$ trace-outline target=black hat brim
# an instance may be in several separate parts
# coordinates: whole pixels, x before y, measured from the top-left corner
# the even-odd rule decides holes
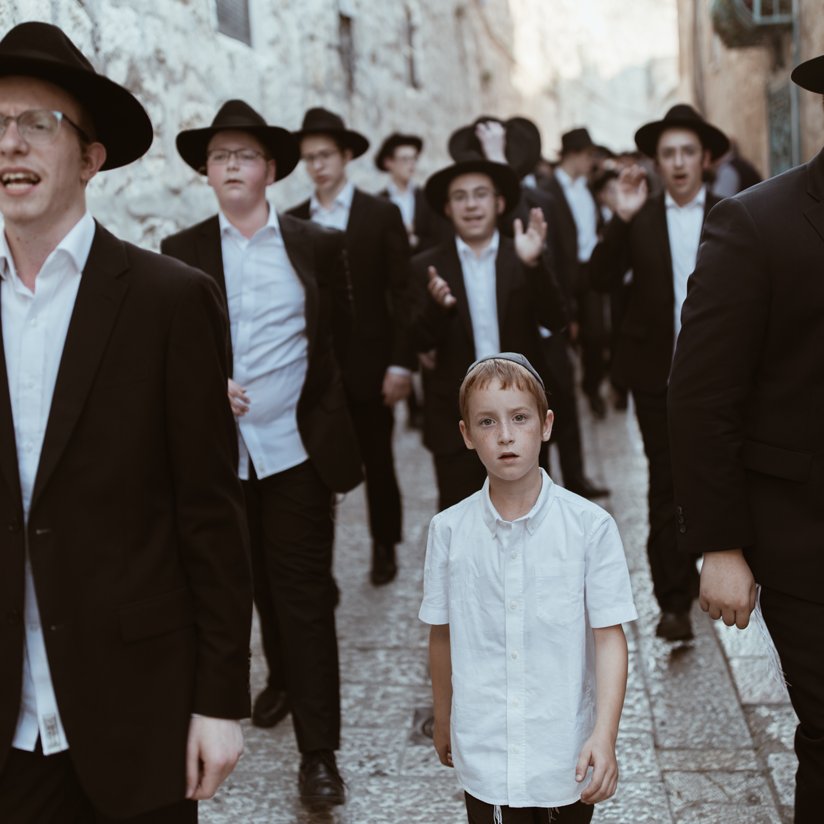
[[[824,55],[808,60],[798,65],[791,74],[791,78],[794,83],[803,88],[814,93],[824,94]]]
[[[247,126],[232,124],[228,125],[181,131],[177,136],[176,143],[179,154],[188,165],[200,174],[205,174],[208,145],[215,134],[227,131],[238,131],[247,133],[255,137],[267,150],[276,163],[276,180],[281,180],[292,172],[300,160],[299,146],[290,132],[283,128],[271,126]]]
[[[305,137],[317,135],[330,135],[340,142],[343,147],[351,151],[353,159],[361,156],[366,153],[370,144],[367,138],[363,135],[357,132],[345,129],[323,128],[315,129],[303,129],[292,133],[292,136],[299,142]]]
[[[75,69],[60,62],[37,57],[27,57],[18,53],[0,56],[0,76],[18,75],[40,79],[49,82],[71,94],[88,114],[94,126],[95,133],[92,137],[105,146],[107,157],[100,170],[108,170],[124,166],[138,159],[147,152],[153,140],[153,128],[148,115],[141,103],[126,89],[102,75],[85,70]]]
[[[704,121],[688,117],[684,118],[673,117],[668,119],[651,122],[639,128],[635,135],[635,143],[639,150],[649,157],[655,159],[657,152],[657,146],[661,133],[669,129],[678,128],[688,129],[698,134],[705,149],[709,151],[712,159],[716,160],[727,152],[730,146],[729,138],[719,129]]]
[[[486,174],[492,179],[499,194],[504,198],[505,204],[504,213],[511,211],[518,203],[520,196],[520,183],[514,171],[507,165],[483,159],[468,159],[459,161],[433,174],[427,181],[424,188],[425,196],[430,207],[438,214],[443,214],[448,195],[449,186],[455,178],[465,174],[474,173]]]

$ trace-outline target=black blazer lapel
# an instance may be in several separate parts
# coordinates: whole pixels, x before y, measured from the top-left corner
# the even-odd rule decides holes
[[[451,291],[456,300],[456,309],[474,349],[474,332],[472,324],[462,266],[459,258],[454,237],[451,241],[447,241],[444,247],[445,254],[441,263],[435,265],[438,273],[449,285]]]
[[[318,300],[318,289],[316,281],[312,274],[314,267],[314,255],[312,247],[303,229],[303,225],[298,218],[292,219],[287,215],[278,215],[280,227],[287,255],[296,273],[304,286],[305,302],[306,333],[308,341],[308,357],[311,361],[317,336]]]
[[[366,199],[360,191],[356,187],[355,189],[350,208],[347,224],[345,231],[347,238],[355,238],[359,236],[360,232],[360,228],[367,216]]]
[[[219,219],[216,215],[199,226],[196,248],[197,256],[197,267],[214,278],[218,285],[225,300],[227,296],[222,257],[222,250]]]
[[[650,235],[658,240],[658,251],[661,257],[661,272],[666,275],[667,284],[666,288],[669,296],[674,302],[673,267],[671,249],[669,238],[665,199],[663,195],[659,195],[657,203],[650,213]]]
[[[5,480],[9,491],[13,497],[18,508],[22,509],[22,498],[20,488],[16,444],[11,406],[2,329],[2,322],[0,319],[0,473]]]
[[[511,242],[505,242],[509,239],[501,238],[495,266],[496,276],[496,297],[499,333],[503,336],[503,323],[506,316],[507,306],[512,287],[512,280],[518,268],[519,262],[517,255]]]
[[[808,165],[807,191],[814,202],[804,212],[806,218],[824,241],[824,151],[821,151]]]
[[[122,275],[129,269],[124,244],[97,224],[94,240],[82,277],[66,338],[53,396],[31,503],[32,510],[56,466],[80,415],[128,287],[128,279]]]

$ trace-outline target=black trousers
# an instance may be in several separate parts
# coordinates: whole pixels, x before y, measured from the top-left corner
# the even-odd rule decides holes
[[[697,593],[699,580],[693,555],[678,550],[676,539],[676,521],[671,457],[668,432],[666,393],[645,393],[632,391],[649,470],[648,502],[649,506],[649,532],[647,549],[654,594],[662,611],[684,612],[688,610]]]
[[[198,818],[196,801],[184,801],[130,818],[110,818],[95,810],[80,785],[71,760],[71,751],[45,756],[39,746],[35,753],[11,749],[4,767],[0,774],[0,821],[4,824],[117,824],[196,824]]]
[[[608,372],[610,335],[609,328],[609,297],[588,287],[588,264],[579,264],[579,279],[576,291],[576,298],[578,305],[579,338],[582,372],[582,389],[586,395],[591,397],[599,394],[601,385]]]
[[[795,737],[795,749],[798,759],[798,769],[796,775],[795,824],[815,824],[822,820],[820,791],[824,780],[824,604],[811,602],[762,586],[761,605],[764,618],[779,654],[788,685],[790,697],[799,721]]]
[[[460,452],[433,455],[439,495],[438,509],[441,511],[459,502],[477,491],[482,487],[487,475],[484,467],[474,450],[465,449]]]
[[[338,652],[335,622],[337,589],[332,572],[334,529],[334,498],[310,462],[306,462],[265,479],[252,478],[243,483],[250,536],[255,603],[259,613],[264,651],[269,669],[269,684],[287,691],[299,750],[338,749],[340,729],[340,702]]]
[[[564,485],[571,487],[580,486],[584,475],[580,428],[575,391],[574,374],[569,352],[565,339],[557,334],[542,340],[542,347],[548,371],[548,388],[550,392],[550,406],[555,416],[550,443],[556,444]]]
[[[371,538],[376,543],[395,545],[402,540],[402,512],[401,497],[395,470],[392,443],[394,412],[380,400],[365,402],[354,401],[350,397],[348,405],[358,441],[365,472],[367,501]]]
[[[594,806],[584,804],[579,801],[574,804],[556,808],[513,808],[506,806],[501,807],[502,820],[503,824],[550,824],[589,824],[593,816]],[[494,806],[481,801],[465,792],[465,800],[469,824],[495,824],[494,811]]]

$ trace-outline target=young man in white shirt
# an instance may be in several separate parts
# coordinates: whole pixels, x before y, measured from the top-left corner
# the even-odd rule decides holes
[[[376,586],[390,583],[397,574],[396,545],[402,541],[402,502],[395,469],[392,442],[395,403],[405,399],[411,390],[411,372],[418,363],[407,339],[407,272],[409,244],[400,211],[394,204],[359,190],[347,177],[348,163],[366,152],[370,143],[365,136],[346,127],[339,115],[318,107],[307,110],[300,130],[292,134],[299,140],[301,156],[315,188],[310,198],[287,212],[291,215],[344,232],[347,263],[352,287],[354,322],[348,357],[341,364],[344,386],[363,461],[372,546],[371,582]]]
[[[705,216],[718,199],[708,192],[702,177],[712,161],[723,154],[729,145],[726,136],[689,106],[682,104],[672,107],[663,119],[640,127],[635,138],[638,149],[654,159],[664,185],[664,193],[649,198],[645,173],[637,165],[622,171],[614,199],[615,213],[592,256],[589,269],[591,286],[609,292],[620,286],[628,269],[634,273],[626,291],[622,323],[615,336],[612,370],[614,378],[631,391],[649,465],[649,534],[647,547],[654,592],[661,611],[656,634],[672,642],[692,639],[690,607],[696,595],[698,582],[694,557],[676,548],[677,531],[684,528],[681,515],[676,515],[667,422],[667,385],[688,278],[695,266],[699,240]]]
[[[230,100],[220,108],[210,127],[183,131],[177,137],[178,152],[191,167],[205,175],[219,202],[220,213],[163,241],[161,250],[211,274],[225,296],[230,322],[232,361],[228,392],[238,429],[239,475],[243,482],[250,535],[254,586],[269,674],[267,687],[256,699],[251,720],[259,727],[272,727],[291,710],[301,759],[299,782],[301,798],[308,803],[342,803],[345,795],[333,752],[339,747],[340,708],[337,643],[334,616],[336,588],[332,573],[334,493],[348,491],[361,481],[360,461],[351,421],[348,417],[336,358],[344,356],[350,315],[348,284],[342,264],[342,235],[278,213],[266,199],[267,187],[291,173],[300,158],[296,141],[287,130],[270,125],[244,101]]]
[[[628,652],[621,623],[637,618],[623,549],[614,520],[600,507],[553,484],[538,463],[541,446],[550,436],[552,421],[542,380],[526,358],[515,352],[480,359],[470,367],[460,388],[461,432],[467,448],[476,451],[488,474],[482,490],[436,516],[430,525],[420,619],[431,625],[430,660],[434,705],[434,743],[441,763],[454,768],[465,792],[469,824],[517,824],[545,819],[566,824],[585,824],[592,819],[592,805],[614,794],[618,776],[615,745],[626,685]]]
[[[85,189],[98,172],[124,166],[146,153],[152,141],[152,125],[140,102],[125,88],[98,74],[63,31],[47,23],[29,22],[14,27],[0,42],[0,210],[5,220],[0,242],[0,517],[5,526],[0,544],[0,597],[6,618],[0,638],[0,821],[24,824],[113,821],[188,824],[197,821],[197,800],[211,797],[243,751],[239,719],[248,715],[248,642],[251,620],[251,589],[232,420],[226,400],[225,320],[216,287],[200,271],[118,240],[90,216]]]

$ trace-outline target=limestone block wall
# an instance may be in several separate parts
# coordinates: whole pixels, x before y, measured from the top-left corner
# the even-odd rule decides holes
[[[512,22],[507,0],[257,0],[249,0],[252,46],[218,32],[214,0],[6,0],[0,4],[0,32],[25,19],[54,22],[65,29],[98,69],[134,92],[147,108],[155,127],[155,141],[149,153],[137,163],[99,175],[89,187],[91,211],[122,237],[156,248],[162,236],[213,213],[216,205],[210,189],[177,155],[173,141],[179,129],[208,125],[221,103],[233,97],[243,97],[272,123],[296,130],[306,108],[320,104],[341,114],[350,126],[364,132],[373,143],[369,153],[350,167],[353,181],[371,191],[385,184],[371,160],[379,142],[390,130],[415,130],[427,140],[421,167],[422,177],[447,162],[446,141],[451,131],[484,111],[496,113],[503,104],[519,110],[518,97],[510,81],[513,58]],[[273,199],[279,208],[289,207],[309,194],[309,179],[300,167],[288,179],[273,188]],[[341,43],[351,42],[350,59]]]

